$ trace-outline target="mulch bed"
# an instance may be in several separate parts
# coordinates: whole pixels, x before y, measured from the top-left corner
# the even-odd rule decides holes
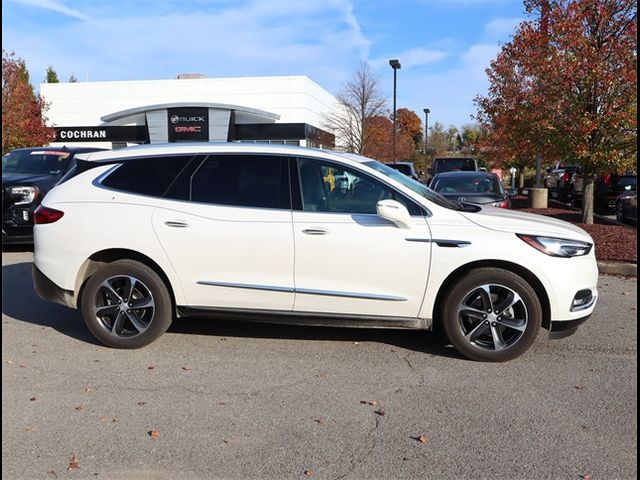
[[[512,208],[518,210],[531,213],[545,215],[572,223],[587,231],[595,241],[595,252],[597,260],[602,261],[637,263],[637,229],[632,226],[617,225],[598,218],[594,217],[594,224],[590,225],[581,222],[581,212],[573,210],[560,208],[532,209],[528,207],[528,198],[524,196],[512,197]]]

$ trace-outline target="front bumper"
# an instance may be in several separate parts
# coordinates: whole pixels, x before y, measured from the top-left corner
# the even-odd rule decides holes
[[[74,293],[75,292],[63,289],[57,285],[45,275],[33,264],[32,272],[35,290],[40,297],[46,300],[66,306],[71,308],[75,308]]]

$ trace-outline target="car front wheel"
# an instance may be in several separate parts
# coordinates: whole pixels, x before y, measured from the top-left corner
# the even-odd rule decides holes
[[[466,357],[478,361],[501,362],[513,359],[524,353],[534,342],[542,321],[542,308],[536,293],[526,280],[512,272],[496,268],[478,268],[470,271],[453,287],[445,299],[442,322],[448,339],[459,352]]]
[[[170,325],[173,317],[171,298],[164,283],[157,273],[147,266],[134,260],[118,260],[101,268],[87,281],[81,297],[81,310],[86,325],[97,340],[110,347],[130,349],[142,347],[152,342],[164,333]]]

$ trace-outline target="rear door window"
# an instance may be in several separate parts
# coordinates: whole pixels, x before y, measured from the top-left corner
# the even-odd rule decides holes
[[[291,209],[289,182],[289,161],[288,157],[265,155],[254,155],[241,154],[237,155],[210,155],[197,169],[191,178],[190,187],[190,201],[222,205],[256,208]]]

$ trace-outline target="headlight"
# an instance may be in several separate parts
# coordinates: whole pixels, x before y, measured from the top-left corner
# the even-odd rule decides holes
[[[17,201],[13,204],[17,205],[21,205],[30,204],[37,198],[39,191],[38,187],[34,186],[21,186],[17,187],[11,187],[10,190],[11,196],[17,198]]]
[[[515,234],[521,239],[536,249],[550,256],[563,257],[568,257],[583,256],[589,254],[593,245],[591,243],[565,239],[540,236],[536,236],[520,234]]]

